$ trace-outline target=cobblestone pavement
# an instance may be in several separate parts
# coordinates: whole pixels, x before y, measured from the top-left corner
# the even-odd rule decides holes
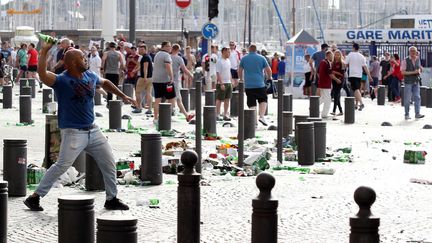
[[[402,164],[402,158],[404,149],[403,142],[408,141],[422,142],[429,153],[431,152],[431,131],[421,129],[424,124],[431,123],[432,109],[421,109],[427,117],[422,121],[403,121],[403,110],[400,104],[380,107],[368,100],[364,111],[356,113],[356,125],[345,125],[340,121],[328,121],[327,139],[328,147],[335,148],[352,145],[354,157],[354,163],[315,164],[336,169],[335,175],[317,175],[283,171],[272,171],[276,178],[276,185],[272,193],[279,201],[278,242],[336,243],[348,241],[349,231],[349,217],[354,215],[359,209],[353,200],[353,192],[359,186],[364,185],[373,187],[377,194],[377,199],[371,211],[381,219],[380,233],[382,242],[432,241],[432,228],[430,224],[432,217],[432,186],[409,183],[409,178],[432,179],[430,154],[425,165]],[[251,201],[258,193],[255,183],[255,177],[227,179],[221,176],[213,176],[209,178],[210,186],[201,186],[201,242],[250,242],[251,228]],[[113,213],[133,215],[139,218],[138,225],[139,242],[176,242],[177,185],[165,184],[158,186],[139,187],[133,186],[119,186],[119,197],[131,206],[131,211]],[[9,198],[9,221],[8,242],[57,242],[57,199],[60,195],[71,194],[90,194],[96,196],[95,207],[96,215],[114,214],[103,209],[104,192],[90,193],[74,188],[65,187],[60,189],[55,187],[42,201],[45,212],[29,212],[22,203],[24,198]],[[28,138],[28,162],[41,164],[44,154],[44,116],[41,112],[41,93],[38,93],[32,107],[33,111],[34,126],[18,127],[14,125],[18,120],[19,114],[18,109],[0,110],[0,139],[9,138]],[[124,158],[130,153],[140,149],[140,138],[137,134],[115,133],[106,133],[117,158]],[[144,199],[157,198],[161,201],[160,209],[154,209],[136,205],[136,198]],[[294,100],[294,114],[308,114],[308,100]],[[105,106],[98,106],[95,110],[105,115],[96,121],[103,129],[108,126],[108,114]],[[144,115],[132,115],[134,126],[151,127],[151,120],[147,120]],[[173,128],[182,131],[194,131],[194,126],[186,125],[184,119],[175,118]],[[236,128],[223,128],[218,125],[218,133],[224,136],[236,134]],[[276,138],[276,131],[266,131],[259,125],[257,135]],[[276,100],[270,100],[270,119],[276,120],[272,115],[276,113]],[[164,174],[164,181],[176,181],[176,176]],[[390,121],[394,127],[380,127],[382,121]],[[203,147],[213,148],[216,142],[205,141]],[[382,140],[391,139],[391,143],[373,143],[372,140]],[[123,114],[130,114],[131,108],[123,105]],[[18,98],[14,96],[14,106],[18,108]],[[2,156],[0,162],[0,170],[3,166]],[[164,142],[172,140],[164,137]]]

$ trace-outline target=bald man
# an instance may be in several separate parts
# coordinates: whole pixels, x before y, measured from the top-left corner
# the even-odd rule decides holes
[[[44,209],[39,205],[40,197],[44,197],[58,178],[70,168],[77,157],[84,150],[95,159],[98,166],[102,173],[104,181],[106,193],[106,201],[104,207],[109,210],[129,210],[128,206],[117,198],[116,175],[116,168],[112,150],[105,137],[98,126],[94,124],[94,103],[93,99],[96,87],[99,86],[109,92],[113,93],[127,101],[137,105],[133,99],[127,96],[108,80],[102,78],[87,69],[86,59],[84,53],[77,49],[72,49],[65,52],[64,61],[65,71],[58,75],[47,71],[47,53],[53,44],[43,43],[37,70],[41,81],[55,90],[58,98],[58,122],[61,133],[61,141],[59,157],[57,162],[51,166],[44,176],[35,192],[23,202],[31,211],[41,211]]]

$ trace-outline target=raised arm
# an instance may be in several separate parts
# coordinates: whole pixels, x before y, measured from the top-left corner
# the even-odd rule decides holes
[[[133,99],[130,97],[126,95],[121,91],[119,90],[117,86],[116,86],[110,81],[106,79],[99,77],[100,81],[100,86],[106,91],[110,93],[112,93],[123,99],[124,101],[131,102],[133,105],[138,106],[137,102]]]
[[[53,72],[47,71],[47,54],[50,49],[53,45],[50,43],[43,43],[42,50],[41,48],[39,59],[37,70],[39,76],[41,81],[48,86],[52,86],[55,84],[56,80],[56,76]]]

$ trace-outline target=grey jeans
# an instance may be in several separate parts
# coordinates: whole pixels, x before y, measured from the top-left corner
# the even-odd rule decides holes
[[[44,197],[49,191],[56,180],[71,167],[78,155],[84,150],[94,158],[103,175],[107,201],[117,196],[116,177],[116,170],[114,158],[111,147],[97,125],[96,127],[88,131],[76,129],[61,129],[61,142],[58,162],[51,166],[42,179],[36,191],[35,191],[39,196]]]

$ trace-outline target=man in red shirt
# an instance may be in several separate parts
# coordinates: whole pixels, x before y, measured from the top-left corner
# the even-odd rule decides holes
[[[127,73],[125,83],[133,84],[134,86],[136,85],[137,77],[137,71],[135,70],[138,65],[138,62],[139,56],[136,51],[137,51],[136,47],[134,46],[132,47],[131,47],[130,51],[131,52],[126,55],[126,61]]]
[[[340,80],[336,78],[332,72],[331,63],[333,60],[333,55],[332,51],[327,51],[326,54],[326,58],[319,63],[319,68],[318,72],[319,76],[318,87],[319,91],[317,92],[320,96],[320,105],[324,103],[323,109],[321,115],[322,119],[327,119],[331,104],[331,93],[332,79],[333,79],[340,82]]]
[[[38,52],[35,48],[35,45],[32,43],[29,44],[27,55],[28,53],[28,78],[33,78],[39,81],[39,79],[37,73],[38,56]],[[40,81],[40,88],[42,88],[42,84]]]
[[[278,78],[278,72],[279,58],[277,53],[275,53],[273,57],[271,62],[272,78],[273,80],[277,80]]]

